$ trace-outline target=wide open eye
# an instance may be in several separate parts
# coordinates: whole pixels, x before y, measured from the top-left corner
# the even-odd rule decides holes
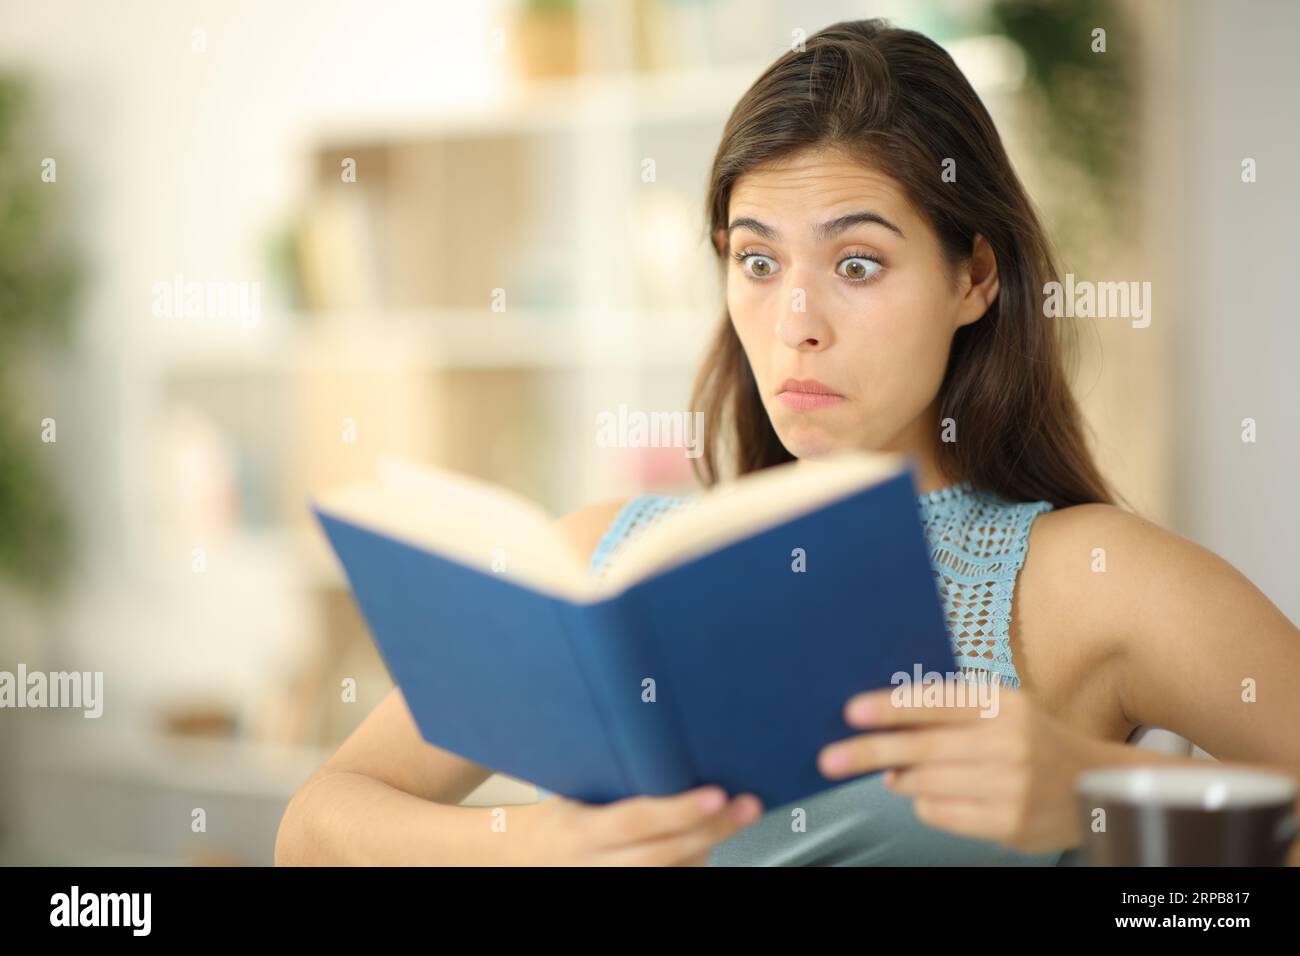
[[[769,257],[761,254],[742,252],[734,254],[735,259],[740,262],[742,270],[750,277],[758,279],[766,279],[777,271],[777,267],[775,261]]]
[[[837,267],[837,273],[853,282],[864,282],[874,277],[882,267],[881,262],[872,256],[862,255],[854,255],[841,260]]]

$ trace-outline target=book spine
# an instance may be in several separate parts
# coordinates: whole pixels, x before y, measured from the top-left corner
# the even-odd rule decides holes
[[[574,644],[574,653],[629,782],[629,795],[670,795],[701,784],[690,755],[683,729],[671,702],[660,699],[657,687],[663,672],[653,659],[655,643],[641,630],[650,624],[650,616],[636,613],[634,590],[592,605],[567,605],[567,630]]]

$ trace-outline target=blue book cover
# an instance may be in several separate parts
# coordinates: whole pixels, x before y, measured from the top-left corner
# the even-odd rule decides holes
[[[890,686],[893,674],[955,671],[909,467],[854,455],[839,465],[818,465],[816,482],[784,465],[762,479],[742,478],[740,494],[708,494],[643,537],[641,568],[611,582],[576,581],[572,554],[547,556],[543,517],[498,505],[492,492],[428,475],[387,492],[368,489],[314,505],[378,648],[425,741],[491,769],[585,802],[602,803],[637,795],[668,795],[705,784],[721,785],[729,794],[754,793],[771,809],[845,782],[822,776],[815,761],[823,746],[860,732],[843,722],[844,705],[854,693]]]

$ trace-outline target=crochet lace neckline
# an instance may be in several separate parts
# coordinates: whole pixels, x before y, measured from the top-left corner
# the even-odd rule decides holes
[[[922,503],[937,504],[960,499],[974,494],[973,484],[968,480],[948,485],[927,493],[918,494],[918,501]]]

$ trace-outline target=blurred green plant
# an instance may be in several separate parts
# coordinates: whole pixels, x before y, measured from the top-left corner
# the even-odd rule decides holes
[[[530,12],[547,11],[555,11],[576,13],[578,8],[578,0],[524,0],[523,8]]]
[[[55,221],[54,184],[42,180],[42,157],[28,147],[26,124],[31,101],[30,88],[18,78],[0,75],[0,575],[35,593],[51,594],[66,578],[71,547],[69,521],[46,462],[39,420],[25,406],[21,380],[24,359],[31,360],[37,346],[64,342],[71,327],[79,270]]]
[[[1132,184],[1137,173],[1137,112],[1134,70],[1138,55],[1137,30],[1121,4],[1109,0],[994,0],[989,10],[995,29],[1012,40],[1024,53],[1028,78],[1041,95],[1049,150],[1058,162],[1080,169],[1093,193],[1092,213],[1110,234],[1131,235],[1137,224]],[[1105,52],[1094,51],[1094,30],[1105,29]]]
[[[1119,182],[1132,163],[1136,115],[1133,70],[1136,57],[1136,31],[1120,5],[1110,0],[995,0],[990,10],[997,28],[1024,50],[1030,79],[1040,88],[1046,100],[1056,153],[1074,159],[1102,190]],[[1105,29],[1106,52],[1094,52],[1093,30]]]

